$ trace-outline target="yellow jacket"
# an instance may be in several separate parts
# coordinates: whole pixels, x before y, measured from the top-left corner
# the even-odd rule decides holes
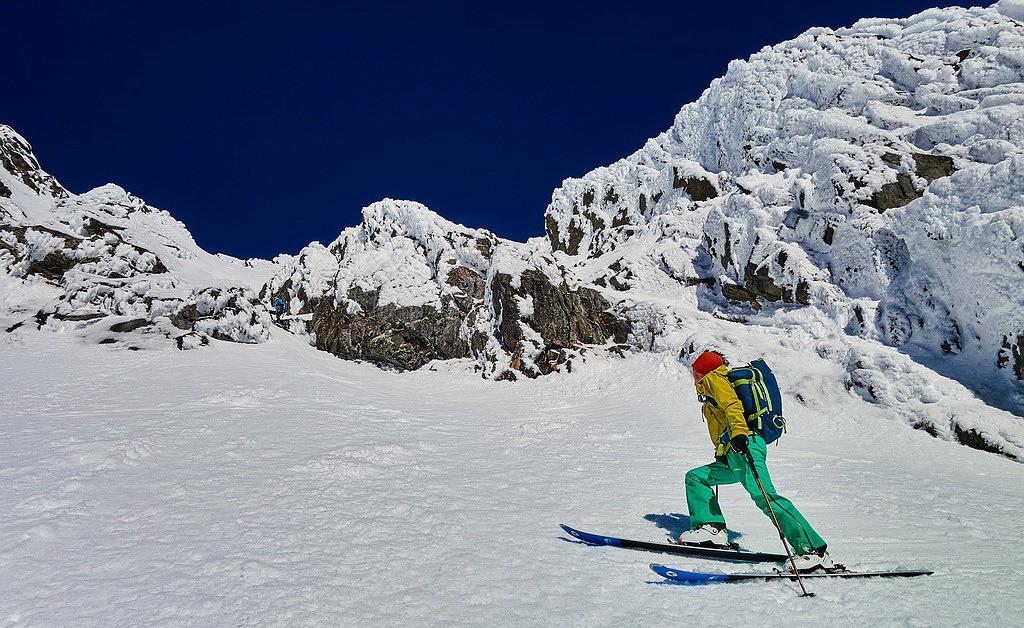
[[[742,404],[735,392],[727,376],[729,368],[724,365],[707,374],[696,383],[697,392],[702,401],[702,412],[707,424],[711,440],[715,446],[715,456],[725,455],[729,448],[728,442],[733,435],[752,435],[744,415]]]

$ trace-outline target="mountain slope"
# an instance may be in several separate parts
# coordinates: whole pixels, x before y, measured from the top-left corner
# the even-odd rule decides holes
[[[1,345],[0,457],[0,618],[13,625],[270,624],[604,626],[677,624],[681,613],[698,626],[755,625],[767,616],[785,616],[796,625],[969,625],[982,615],[989,625],[1014,626],[1024,609],[1024,576],[1016,566],[1024,465],[937,439],[894,423],[887,410],[844,388],[842,368],[802,351],[779,351],[777,334],[754,328],[735,328],[736,341],[754,354],[765,352],[781,374],[791,429],[769,453],[773,481],[817,526],[836,558],[856,568],[931,568],[936,576],[903,581],[810,582],[817,598],[804,604],[794,583],[695,588],[660,585],[646,567],[654,555],[574,544],[556,525],[563,521],[596,531],[659,540],[685,526],[683,473],[711,459],[712,451],[685,366],[663,353],[591,358],[575,370],[511,384],[481,380],[450,362],[402,374],[341,361],[276,328],[264,344],[215,343],[200,352],[121,351],[84,345],[67,335],[27,334],[20,343]],[[770,522],[739,487],[722,487],[721,504],[740,543],[753,550],[782,551]],[[748,566],[666,557],[673,568],[743,570]],[[984,416],[994,412],[969,395],[959,400],[961,410]]]
[[[816,31],[739,63],[665,134],[628,159],[562,185],[546,215],[549,238],[519,244],[447,221],[416,202],[385,200],[364,209],[363,221],[326,246],[313,243],[298,255],[244,262],[203,252],[180,223],[113,185],[74,195],[43,171],[23,138],[0,126],[0,566],[0,625],[634,625],[754,625],[776,617],[801,625],[1018,625],[1024,612],[1024,573],[1018,567],[1024,426],[1019,409],[1018,355],[1020,217],[1019,44],[1024,3],[1003,0],[996,8],[931,11],[905,20],[869,20],[839,32]],[[558,522],[656,541],[687,527],[683,474],[713,456],[686,364],[702,349],[721,350],[737,363],[764,356],[779,374],[790,431],[769,452],[772,479],[826,538],[834,558],[858,569],[929,568],[936,575],[902,581],[814,582],[809,602],[791,582],[682,588],[653,580],[644,553],[581,546],[558,530]],[[749,549],[781,551],[773,526],[739,488],[726,486],[720,500],[736,540]],[[291,301],[287,330],[271,325],[263,304],[280,295]],[[677,557],[667,564],[684,569],[749,569]],[[338,359],[325,352],[402,369],[398,373]],[[921,133],[953,140],[928,147]]]
[[[90,341],[138,348],[161,345],[168,338],[184,348],[207,343],[210,337],[243,342],[261,342],[269,336],[270,318],[252,288],[259,288],[273,270],[270,262],[244,262],[203,252],[184,226],[166,212],[154,209],[116,185],[107,185],[81,195],[71,194],[41,168],[28,143],[9,127],[0,126],[0,280],[5,287],[0,322],[9,333],[25,325],[72,332]]]
[[[930,10],[907,19],[870,19],[841,30],[816,29],[730,65],[729,72],[678,115],[672,128],[626,159],[564,184],[554,195],[546,217],[550,245],[575,271],[622,291],[624,298],[656,300],[663,288],[650,289],[647,276],[661,272],[693,286],[699,309],[737,320],[784,319],[805,305],[835,321],[825,332],[830,337],[858,337],[896,347],[928,367],[961,381],[993,405],[1024,415],[1024,312],[1020,287],[1024,274],[1024,200],[1019,183],[1024,167],[1024,34],[1017,3],[1003,2],[988,8]]]

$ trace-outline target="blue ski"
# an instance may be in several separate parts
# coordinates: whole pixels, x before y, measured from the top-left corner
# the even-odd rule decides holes
[[[670,581],[692,584],[749,580],[760,580],[783,579],[796,580],[796,575],[785,571],[738,573],[707,573],[695,572],[673,569],[657,564],[651,564],[650,567],[654,572]],[[815,572],[801,573],[800,578],[857,578],[880,577],[909,577],[931,575],[933,571],[909,570],[875,571],[871,572],[855,572],[846,570],[833,572]]]
[[[775,554],[706,546],[684,545],[666,542],[656,542],[635,540],[597,535],[581,531],[570,527],[564,524],[560,524],[561,528],[573,537],[585,543],[592,545],[612,546],[624,548],[691,556],[695,557],[744,562],[782,562],[788,559],[785,554]]]

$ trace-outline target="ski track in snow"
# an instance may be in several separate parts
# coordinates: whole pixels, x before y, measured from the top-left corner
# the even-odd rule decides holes
[[[830,541],[834,558],[858,569],[932,568],[937,574],[926,578],[809,583],[817,597],[801,600],[795,583],[724,584],[694,587],[664,584],[646,568],[650,561],[691,570],[748,570],[750,566],[580,545],[567,539],[557,526],[561,521],[595,532],[658,540],[683,525],[685,470],[710,460],[710,447],[685,370],[668,357],[652,355],[590,360],[575,372],[515,383],[483,381],[458,362],[403,375],[338,360],[277,329],[270,343],[256,347],[217,343],[201,352],[127,351],[83,345],[69,337],[28,335],[2,349],[0,472],[0,625],[516,625],[754,625],[768,619],[792,625],[968,625],[1017,626],[1024,611],[1024,576],[1017,565],[1024,465],[926,436],[814,372],[828,363],[808,359],[777,364],[784,383],[802,381],[803,405],[787,397],[791,431],[769,454],[773,479]],[[737,486],[722,488],[723,507],[740,543],[751,549],[780,551],[772,525]]]

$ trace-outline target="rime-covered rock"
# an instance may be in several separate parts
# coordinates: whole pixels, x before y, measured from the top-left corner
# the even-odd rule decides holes
[[[660,270],[683,286],[692,286],[700,309],[729,320],[790,316],[794,308],[814,307],[834,322],[834,334],[849,334],[903,348],[929,367],[960,381],[992,403],[1020,414],[1024,411],[1024,385],[1021,340],[1024,336],[1024,257],[1021,252],[1024,142],[1024,34],[1019,1],[1006,0],[990,7],[932,9],[906,19],[867,19],[840,30],[817,28],[731,64],[726,75],[712,83],[699,100],[682,108],[671,128],[620,161],[564,183],[554,194],[545,216],[548,247],[574,261],[566,264],[623,294],[623,300],[656,303],[663,292],[635,275]],[[671,318],[671,307],[655,306]],[[614,267],[629,268],[630,279]]]
[[[532,376],[545,374],[569,360],[582,344],[603,344],[615,335],[608,330],[618,321],[609,304],[596,290],[579,286],[579,279],[563,276],[569,270],[558,267],[550,257],[536,255],[531,246],[501,239],[488,232],[450,223],[420,204],[408,201],[385,200],[364,208],[362,224],[346,230],[327,248],[314,242],[295,257],[279,257],[283,267],[267,284],[264,295],[268,298],[284,297],[290,304],[289,311],[301,317],[307,315],[306,330],[313,345],[344,358],[365,360],[402,369],[416,369],[434,359],[473,358],[485,376],[515,378],[513,371]]]
[[[79,333],[84,340],[139,348],[170,340],[182,348],[202,345],[209,338],[251,343],[266,340],[271,321],[256,292],[243,281],[232,281],[232,275],[247,274],[242,262],[208,254],[198,247],[184,226],[165,212],[153,208],[116,185],[106,185],[81,195],[71,194],[40,167],[27,141],[8,127],[0,126],[0,272],[11,285],[21,285],[34,304],[34,314],[5,327],[23,332],[30,325]],[[196,335],[196,342],[177,340],[186,333]]]

